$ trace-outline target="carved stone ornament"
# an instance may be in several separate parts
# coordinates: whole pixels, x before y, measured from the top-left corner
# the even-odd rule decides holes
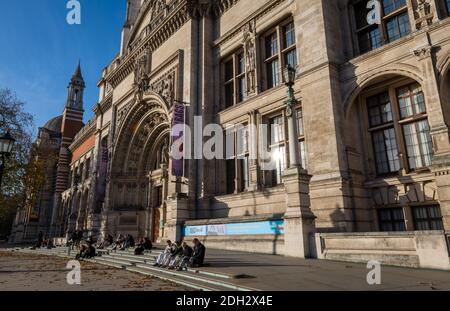
[[[145,52],[136,58],[135,64],[135,68],[134,73],[135,73],[134,84],[136,94],[141,100],[143,93],[147,91],[149,83],[150,67],[150,55],[149,51],[145,51]]]
[[[256,94],[257,87],[256,78],[256,28],[255,21],[253,20],[244,26],[243,33],[243,42],[245,58],[246,70],[246,90],[247,96],[250,96]]]
[[[188,0],[186,9],[189,16],[194,19],[199,19],[205,17],[216,17],[220,15],[219,1],[217,0]]]
[[[432,21],[433,21],[434,15],[432,12],[431,7],[429,0],[417,0],[417,5],[415,13],[416,17],[416,28],[419,30],[426,26],[431,25]]]
[[[170,104],[172,104],[175,98],[175,94],[176,76],[177,69],[175,68],[162,75],[159,79],[158,79],[154,82],[152,82],[149,88],[149,90],[154,92],[158,94],[162,97]]]

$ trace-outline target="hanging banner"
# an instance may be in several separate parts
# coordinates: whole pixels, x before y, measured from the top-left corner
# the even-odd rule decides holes
[[[184,104],[180,103],[174,103],[173,110],[172,130],[171,135],[171,140],[173,146],[177,145],[176,151],[179,155],[175,157],[172,153],[172,176],[177,177],[184,177],[184,159],[182,155],[184,147],[184,129],[181,131],[180,126],[184,128],[185,122],[185,108]],[[172,152],[174,149],[172,147]]]
[[[105,198],[106,192],[106,182],[108,163],[108,150],[107,145],[106,147],[104,143],[101,144],[101,149],[100,154],[101,158],[99,166],[99,170],[97,184],[96,198],[97,204],[102,203],[103,203]]]

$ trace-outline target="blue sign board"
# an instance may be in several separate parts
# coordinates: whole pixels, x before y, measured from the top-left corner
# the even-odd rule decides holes
[[[212,225],[194,226],[186,226],[184,230],[184,237],[191,237],[196,236],[200,237],[207,236],[222,236],[245,235],[284,235],[284,220],[275,220],[273,221],[255,222]]]

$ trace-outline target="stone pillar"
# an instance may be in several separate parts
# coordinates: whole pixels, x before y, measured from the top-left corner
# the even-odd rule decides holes
[[[252,110],[254,111],[249,112],[249,150],[250,155],[249,168],[249,173],[250,183],[248,191],[257,191],[259,188],[259,184],[258,153],[258,140],[259,142],[258,133],[258,125],[257,114],[256,110]]]
[[[184,225],[185,221],[189,219],[190,214],[188,200],[188,196],[181,194],[177,194],[179,195],[174,195],[168,198],[166,203],[167,205],[168,220],[166,224],[165,231],[165,237],[162,239],[168,239],[174,241],[180,241],[183,236]]]
[[[428,33],[424,31],[415,39],[417,48],[413,51],[416,56],[422,72],[424,83],[422,86],[424,91],[427,109],[428,118],[433,144],[434,154],[432,170],[436,177],[437,190],[445,229],[450,231],[450,141],[449,128],[445,122],[442,104],[436,74],[436,67],[433,58],[433,46],[431,46]]]
[[[309,258],[316,257],[314,244],[316,228],[315,227],[315,217],[312,212],[310,207],[309,184],[312,177],[303,169],[299,167],[293,167],[286,170],[283,174],[283,179],[286,192],[286,201],[287,209],[284,216],[285,226],[285,255],[288,256],[302,258]]]

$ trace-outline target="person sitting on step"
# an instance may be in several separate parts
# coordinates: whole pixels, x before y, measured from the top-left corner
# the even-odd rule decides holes
[[[151,250],[153,246],[151,242],[148,238],[144,238],[140,239],[135,250],[135,255],[138,256],[143,255],[145,251],[151,251]]]
[[[194,252],[192,257],[190,260],[190,266],[193,267],[199,267],[203,266],[206,252],[206,250],[205,246],[201,243],[199,239],[195,238],[193,241],[194,245]]]
[[[177,265],[177,270],[180,271],[187,270],[187,267],[191,258],[193,254],[193,249],[185,242],[183,242],[182,249],[182,257],[180,262],[178,266]]]
[[[165,266],[169,269],[171,270],[176,269],[176,268],[182,260],[183,250],[181,242],[176,241],[178,242],[175,243],[176,247],[171,253],[171,255],[169,260],[166,264]]]
[[[159,267],[161,267],[170,257],[173,244],[169,239],[166,243],[166,247],[164,251],[159,255],[154,266]]]

